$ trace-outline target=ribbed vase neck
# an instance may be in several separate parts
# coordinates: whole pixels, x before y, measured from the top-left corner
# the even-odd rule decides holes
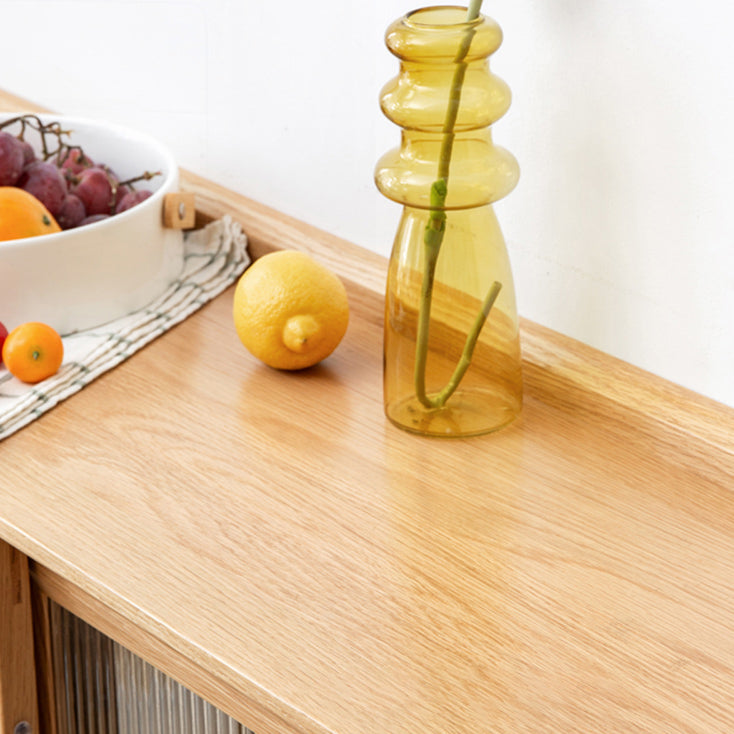
[[[401,60],[421,63],[450,64],[454,63],[462,43],[470,38],[471,43],[464,60],[468,63],[486,58],[497,50],[502,42],[502,32],[498,24],[490,18],[481,15],[474,20],[467,22],[465,8],[457,6],[438,6],[417,9],[392,23],[386,31],[385,40],[388,50]]]
[[[509,87],[489,70],[489,56],[501,45],[502,33],[496,22],[482,15],[467,23],[465,7],[440,6],[416,10],[392,23],[386,33],[386,46],[400,61],[400,72],[382,88],[380,96],[381,109],[387,118],[402,128],[401,145],[379,158],[374,178],[381,193],[394,201],[411,207],[457,209],[491,204],[505,196],[513,189],[519,179],[519,168],[512,154],[493,143],[489,128],[509,109],[511,94]],[[438,206],[432,201],[432,186],[440,178],[446,180],[447,192]]]

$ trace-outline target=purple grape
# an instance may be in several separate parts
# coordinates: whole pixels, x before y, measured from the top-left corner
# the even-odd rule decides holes
[[[117,174],[111,167],[104,163],[99,163],[95,166],[103,170],[115,180],[119,180],[120,177]]]
[[[125,194],[118,202],[114,212],[118,214],[129,209],[145,200],[151,196],[152,192],[148,190],[137,190],[135,191],[131,191]]]
[[[24,160],[23,148],[20,140],[14,136],[4,131],[0,131],[0,185],[5,186],[15,186],[23,170]]]
[[[93,162],[80,148],[72,148],[62,155],[62,162],[60,166],[63,172],[72,174],[75,176],[79,174],[87,168],[94,166]]]
[[[117,183],[101,168],[95,166],[81,171],[78,176],[78,183],[72,188],[72,192],[80,198],[88,215],[101,214],[110,214],[113,209],[114,203],[113,184]]]
[[[117,186],[115,192],[115,205],[114,209],[116,212],[118,206],[125,195],[127,195],[131,190],[128,185],[123,184]]]
[[[36,152],[33,147],[29,142],[25,141],[20,141],[24,156],[24,167],[37,160]]]
[[[110,218],[110,214],[95,214],[87,216],[82,220],[78,226],[84,226],[90,224]]]
[[[66,181],[56,166],[49,162],[35,161],[24,168],[16,185],[32,194],[44,204],[51,214],[55,217],[68,193]]]
[[[60,227],[65,230],[79,226],[86,217],[86,213],[84,205],[81,200],[74,194],[68,194],[65,198],[57,215],[56,220]]]

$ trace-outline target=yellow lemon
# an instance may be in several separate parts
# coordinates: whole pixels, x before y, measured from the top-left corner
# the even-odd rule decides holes
[[[312,366],[330,355],[339,344],[348,328],[349,310],[346,290],[342,282],[334,273],[305,253],[291,250],[283,250],[267,254],[255,260],[241,276],[235,288],[233,310],[234,324],[240,340],[253,355],[271,367],[286,370],[296,370]]]

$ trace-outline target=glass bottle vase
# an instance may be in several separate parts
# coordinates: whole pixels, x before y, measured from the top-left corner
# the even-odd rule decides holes
[[[385,304],[384,359],[384,400],[387,419],[401,428],[418,434],[461,437],[488,433],[511,423],[521,412],[522,392],[519,328],[513,280],[506,245],[492,205],[515,187],[519,176],[518,164],[509,152],[493,144],[490,127],[510,106],[510,91],[506,84],[490,72],[488,60],[503,40],[499,26],[484,15],[467,22],[465,8],[444,6],[419,9],[394,22],[386,32],[386,46],[400,61],[400,73],[382,89],[380,100],[384,114],[402,128],[400,146],[381,157],[374,174],[379,191],[404,207],[390,257]]]

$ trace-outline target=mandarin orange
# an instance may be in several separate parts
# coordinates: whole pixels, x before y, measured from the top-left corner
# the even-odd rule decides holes
[[[48,210],[40,200],[23,189],[12,186],[0,186],[0,241],[12,240],[59,232],[61,228]]]
[[[56,330],[46,324],[38,322],[28,322],[18,326],[10,331],[2,346],[2,361],[10,373],[23,382],[35,384],[55,374],[62,364],[64,351],[62,339]]]

